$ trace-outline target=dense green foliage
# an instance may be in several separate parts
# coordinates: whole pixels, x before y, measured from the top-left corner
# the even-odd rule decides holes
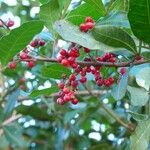
[[[78,1],[70,0],[40,0],[16,1],[16,4],[11,5],[2,0],[0,3],[0,96],[0,150],[65,150],[150,150],[150,66],[150,0],[109,0],[105,1],[97,0],[82,0]],[[69,103],[61,106],[56,103],[59,90],[57,83],[69,77],[73,71],[70,67],[65,67],[58,63],[56,59],[61,48],[69,50],[73,42],[79,45],[80,55],[77,59],[78,63],[82,66],[88,65],[83,60],[87,57],[91,58],[93,65],[97,63],[95,57],[104,55],[107,51],[113,53],[117,59],[117,63],[101,62],[97,65],[103,66],[100,72],[105,79],[111,76],[115,78],[115,84],[109,87],[97,86],[93,75],[87,74],[87,82],[84,84],[79,84],[78,88],[77,97],[79,102],[76,106]],[[87,16],[92,17],[95,22],[94,28],[87,32],[81,32],[79,27],[84,21]],[[19,53],[27,47],[30,51],[30,55],[29,60],[23,60],[18,59]],[[40,39],[44,40],[46,44],[35,48],[31,47],[31,40]],[[15,26],[20,20],[20,25],[8,28],[5,16],[15,21]],[[14,70],[9,65],[12,59],[16,60],[17,66]],[[90,53],[85,53],[83,47],[91,49]],[[26,64],[32,57],[34,65],[32,68],[32,62]],[[120,71],[123,67],[127,71],[121,74]],[[39,12],[34,14],[34,10],[39,8]]]

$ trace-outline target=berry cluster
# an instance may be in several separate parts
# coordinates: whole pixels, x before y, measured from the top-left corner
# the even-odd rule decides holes
[[[92,29],[93,29],[95,24],[92,18],[90,17],[86,17],[85,19],[85,23],[80,24],[80,29],[82,32],[86,32]]]
[[[60,97],[57,100],[58,104],[63,104],[69,101],[70,101],[74,104],[77,104],[78,101],[74,94],[74,92],[78,90],[78,85],[79,83],[83,84],[86,83],[87,79],[87,73],[89,73],[93,74],[94,77],[97,85],[100,86],[104,86],[109,87],[114,84],[115,80],[113,77],[103,78],[103,77],[100,72],[100,71],[102,68],[103,67],[95,66],[87,66],[83,67],[78,64],[76,60],[80,55],[79,48],[76,46],[75,46],[68,50],[68,51],[64,49],[61,49],[59,54],[60,54],[57,59],[59,63],[63,65],[65,67],[71,67],[73,70],[73,74],[70,75],[69,79],[62,82],[58,85],[61,91],[60,93]],[[104,55],[100,57],[96,57],[95,61],[100,62],[108,62],[115,63],[116,61],[116,56],[113,54],[109,53],[105,53]],[[89,57],[87,57],[83,59],[86,62],[92,61],[93,60]],[[90,52],[90,49],[87,48],[83,48],[86,54]],[[67,93],[66,91],[67,88]]]
[[[28,47],[25,48],[25,49],[18,54],[17,59],[19,59],[19,61],[23,61],[27,62],[28,69],[29,68],[33,68],[35,65],[35,61],[31,59],[33,58],[30,56],[30,52],[33,51]],[[45,44],[45,41],[40,39],[37,39],[33,40],[30,44],[30,45],[32,48],[36,48],[42,46],[46,45]],[[17,66],[17,60],[15,59],[16,60],[12,60],[8,65],[9,68],[11,69],[15,69]]]
[[[59,98],[57,99],[57,103],[61,105],[65,104],[67,102],[71,101],[72,104],[77,104],[78,102],[78,100],[75,96],[74,92],[69,89],[70,88],[65,87],[65,84],[62,82],[58,84],[59,87],[61,91],[59,94]]]

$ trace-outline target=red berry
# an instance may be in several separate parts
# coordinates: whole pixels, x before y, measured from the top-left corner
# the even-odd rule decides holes
[[[71,99],[71,96],[68,94],[67,93],[64,97],[64,101],[67,102]]]
[[[90,73],[91,71],[91,67],[89,66],[86,67],[86,72]]]
[[[70,64],[74,62],[75,62],[75,57],[69,57],[68,60]]]
[[[121,68],[120,70],[120,74],[124,75],[126,72],[126,68]]]
[[[107,60],[111,58],[111,54],[109,53],[105,53],[104,57],[103,55],[103,60],[107,61]]]
[[[63,89],[65,85],[64,84],[63,82],[60,82],[58,85],[59,88],[62,89]]]
[[[14,25],[14,21],[9,19],[7,23],[5,24],[9,27],[12,27]]]
[[[39,40],[35,39],[37,40],[32,41],[30,44],[30,46],[35,47],[39,46],[38,45]]]
[[[76,75],[74,74],[72,74],[69,79],[71,81],[77,80],[76,79]]]
[[[60,51],[60,53],[62,56],[66,56],[67,55],[67,51],[63,49]]]
[[[76,73],[80,73],[81,70],[82,72],[82,70],[80,66],[77,66],[76,70],[75,68]]]
[[[96,60],[100,62],[103,62],[103,57],[97,57]]]
[[[67,94],[70,92],[70,89],[68,88],[64,88],[63,91],[66,95]]]
[[[39,40],[38,43],[39,46],[44,46],[45,45],[45,41],[43,40]]]
[[[88,22],[85,24],[87,29],[90,30],[88,29],[93,29],[93,28],[95,24],[91,22]]]
[[[89,62],[91,61],[91,58],[87,57],[86,58],[85,56],[84,61]]]
[[[86,70],[83,70],[80,72],[81,76],[86,76]]]
[[[79,65],[75,62],[71,64],[71,67],[74,69],[76,69],[78,66]]]
[[[67,59],[63,59],[61,62],[62,65],[66,67],[68,67],[70,65],[68,60]]]
[[[85,19],[86,24],[88,22],[93,22],[93,19],[91,17],[87,16]]]
[[[78,103],[78,99],[74,98],[75,99],[72,99],[71,103],[72,101],[72,104],[76,105]]]
[[[65,102],[64,101],[62,98],[58,98],[57,101],[58,104],[63,105],[64,105]]]
[[[109,59],[109,62],[113,62],[112,63],[116,62],[116,58],[114,57],[113,57]]]
[[[84,48],[84,52],[87,53],[91,52],[90,51],[90,49],[88,48]]]
[[[29,61],[28,63],[28,67],[31,68],[33,68],[35,66],[35,62],[33,61]]]
[[[87,32],[88,30],[87,26],[85,25],[87,24],[80,24],[80,30],[83,32]]]
[[[17,65],[15,61],[13,61],[9,63],[9,68],[11,69],[15,69]]]
[[[78,81],[74,80],[76,81],[72,81],[71,84],[71,86],[75,88],[78,86]]]
[[[23,52],[21,52],[20,55],[20,59],[27,59],[28,57],[27,53]]]
[[[138,61],[142,59],[143,59],[143,57],[139,55],[136,55],[135,58],[136,61]]]
[[[60,64],[63,59],[62,55],[61,57],[60,55],[57,59],[57,60]]]
[[[111,84],[109,80],[107,79],[104,80],[104,85],[107,87],[109,87]]]
[[[96,84],[99,86],[102,86],[104,83],[103,79],[98,79],[100,80],[97,80]]]
[[[87,80],[88,79],[84,76],[81,76],[80,81],[81,83],[85,83]]]
[[[109,77],[108,80],[110,81],[110,85],[112,85],[114,82],[115,81],[113,77]]]

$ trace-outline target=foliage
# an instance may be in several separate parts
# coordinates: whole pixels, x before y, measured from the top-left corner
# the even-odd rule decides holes
[[[115,150],[144,150],[149,149],[150,145],[150,62],[149,64],[150,56],[150,0],[109,0],[105,1],[99,0],[82,0],[78,1],[72,0],[54,0],[18,1],[12,5],[3,0],[0,3],[0,150],[24,150],[28,149],[35,150],[81,150],[85,149],[92,150]],[[77,89],[72,97],[77,96],[77,101],[67,103],[63,106],[57,105],[60,94],[58,83],[67,82],[67,86],[73,84],[67,80],[75,77],[79,83]],[[80,50],[76,53],[75,59],[69,65],[66,60],[73,45]],[[92,27],[84,33],[80,25],[86,25],[88,15],[92,18]],[[92,73],[88,72],[85,79],[83,70],[90,66],[92,70],[99,67],[98,72]],[[82,69],[78,75],[74,72],[75,65],[79,65]],[[101,83],[101,79],[96,79],[96,73],[101,75],[105,83]],[[64,61],[58,59],[62,54]],[[39,12],[33,12],[39,8]],[[112,80],[112,84],[106,81]],[[65,55],[64,49],[68,51]],[[79,102],[77,105],[72,105]]]

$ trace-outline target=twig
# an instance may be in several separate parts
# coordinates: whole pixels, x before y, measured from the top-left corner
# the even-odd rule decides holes
[[[92,94],[96,95],[99,96],[97,95],[102,95],[107,93],[111,91],[101,90],[92,90],[92,92],[91,90]],[[79,91],[75,92],[75,95],[78,96],[84,96],[89,95],[89,93],[86,89],[86,91]],[[21,101],[32,99],[31,97],[19,97],[18,100],[18,102],[23,102]],[[45,98],[52,98],[56,97],[57,98],[58,97],[58,93],[55,93],[49,96],[45,96]]]
[[[134,128],[130,125],[126,124],[114,111],[106,106],[105,104],[101,103],[101,107],[113,118],[121,125],[130,131],[134,131]],[[85,85],[84,84],[85,89],[89,92],[90,95],[97,98],[98,100],[99,98],[99,97],[93,94],[89,88]]]
[[[3,131],[2,127],[7,125],[13,122],[21,117],[23,115],[17,114],[19,115],[13,115],[9,118],[3,122],[0,128],[0,137],[3,133]]]
[[[138,65],[148,63],[150,62],[147,60],[139,60],[141,61],[136,61],[132,62],[132,61],[117,63],[104,62],[90,61],[92,62],[77,61],[78,64],[82,66],[98,66],[113,67],[130,67],[131,63],[133,64],[131,65]],[[57,59],[53,58],[45,58],[41,57],[37,57],[32,59],[27,59],[23,61],[30,61],[32,60],[37,61],[50,62],[54,63],[58,63]],[[23,60],[18,60],[21,61]]]

